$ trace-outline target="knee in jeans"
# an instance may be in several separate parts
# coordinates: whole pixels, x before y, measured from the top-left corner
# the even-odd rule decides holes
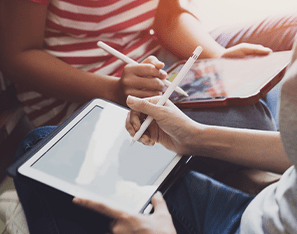
[[[40,127],[33,130],[28,133],[24,138],[18,147],[17,151],[16,152],[16,159],[20,158],[22,155],[28,151],[41,140],[45,137],[53,130],[57,127],[53,126],[46,126],[44,127]]]

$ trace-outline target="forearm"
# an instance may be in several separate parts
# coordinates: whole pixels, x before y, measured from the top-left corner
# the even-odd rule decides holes
[[[284,151],[281,142],[279,132],[242,129],[211,126],[210,126],[206,126],[201,136],[199,133],[199,139],[192,138],[193,140],[190,147],[192,151],[191,153],[199,155],[218,159],[244,166],[258,169],[280,173],[283,173],[291,164]],[[200,145],[196,143],[200,141]]]
[[[159,106],[155,105],[159,99],[158,97],[148,100],[129,97],[126,102],[131,109],[126,122],[126,127],[132,137],[140,127],[141,123],[139,113],[142,113],[151,116],[156,122],[150,126],[147,134],[144,134],[141,140],[144,144],[151,145],[155,144],[156,142],[160,143],[168,149],[175,152],[180,155],[194,155],[208,157],[225,161],[244,166],[279,173],[283,173],[291,164],[283,149],[279,132],[275,131],[269,131],[224,127],[201,124],[191,119],[183,113],[172,102],[168,101],[165,106]]]
[[[165,16],[164,19],[158,16],[155,26],[155,30],[159,38],[165,46],[171,51],[180,57],[185,58],[189,57],[198,45],[203,46],[203,51],[200,58],[210,58],[221,57],[225,50],[225,48],[218,44],[210,35],[204,27],[203,24],[192,15],[185,12],[180,14],[176,17],[169,21]]]
[[[65,100],[76,102],[84,102],[92,99],[93,98],[104,98],[109,100],[119,102],[116,98],[119,92],[116,91],[118,78],[114,77],[97,75],[75,68],[68,64],[41,50],[27,50],[7,59],[4,72],[17,84],[49,96]]]

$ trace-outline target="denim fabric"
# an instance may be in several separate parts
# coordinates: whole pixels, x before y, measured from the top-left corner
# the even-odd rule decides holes
[[[15,160],[16,160],[28,151],[41,140],[46,136],[53,130],[57,127],[53,126],[47,126],[45,127],[41,127],[37,129],[35,129],[29,132],[24,138],[18,147],[16,151],[16,153]]]
[[[271,113],[275,121],[277,131],[278,129],[279,131],[279,123],[278,125],[279,119],[279,115],[278,117],[279,112],[280,98],[282,82],[280,82],[266,95],[265,100],[266,100],[265,102]]]
[[[165,197],[169,210],[173,218],[174,224],[178,233],[215,234],[224,234],[239,233],[240,229],[240,223],[241,217],[245,209],[254,197],[227,186],[207,176],[194,171],[190,171],[173,186],[170,191]]]

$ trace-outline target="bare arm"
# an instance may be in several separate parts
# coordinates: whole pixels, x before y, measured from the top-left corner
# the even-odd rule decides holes
[[[1,15],[0,30],[4,32],[1,36],[0,42],[1,60],[1,69],[7,77],[17,84],[27,87],[49,96],[72,101],[81,102],[95,98],[104,98],[121,104],[125,104],[125,98],[129,93],[133,93],[137,96],[147,96],[158,95],[163,90],[164,86],[158,78],[165,78],[166,74],[162,74],[156,67],[151,64],[143,64],[131,66],[126,66],[125,70],[124,79],[109,76],[97,75],[77,69],[62,61],[42,50],[44,37],[47,10],[47,6],[35,3],[25,0],[3,0],[1,3]],[[150,78],[150,82],[148,79],[139,79],[139,77]]]
[[[97,89],[95,84],[96,76],[76,69],[51,55],[43,51],[43,43],[47,10],[47,6],[33,3],[29,1],[20,0],[22,1],[12,1],[13,5],[4,0],[2,9],[4,14],[1,23],[1,29],[6,32],[3,36],[1,43],[2,63],[2,69],[5,74],[16,83],[31,88],[47,95],[69,100],[82,101],[86,100],[97,95]],[[90,81],[84,83],[80,77],[84,77]],[[86,93],[81,91],[84,88],[90,91]]]
[[[170,150],[174,151],[181,155],[195,155],[209,157],[218,159],[244,166],[279,173],[283,173],[291,164],[284,151],[281,142],[279,132],[242,129],[214,126],[209,126],[195,122],[179,110],[175,105],[168,101],[165,106],[158,106],[154,105],[159,98],[150,98],[150,102],[144,99],[128,97],[127,104],[132,109],[127,118],[126,127],[132,137],[140,127],[141,112],[153,117],[154,119],[147,132],[140,139],[144,144],[151,145],[155,144],[156,142],[160,143]]]
[[[280,138],[280,133],[275,131],[267,131],[243,129],[221,127],[207,126],[203,131],[202,139],[197,139],[195,136],[191,144],[192,152],[201,152],[205,156],[230,162],[252,168],[279,173],[283,173],[287,168],[291,166],[291,163],[285,153]],[[198,141],[202,142],[197,144]],[[200,148],[196,147],[200,145]]]
[[[243,43],[233,47],[226,49],[217,43],[211,36],[197,17],[187,11],[192,7],[191,3],[185,4],[190,0],[160,0],[160,2],[156,16],[154,28],[158,37],[165,47],[181,58],[185,58],[189,57],[197,46],[198,45],[203,46],[203,51],[200,58],[238,57],[243,57],[247,55],[264,55],[269,54],[271,50],[262,46],[253,44]],[[184,3],[185,9],[180,11],[176,5],[183,5]]]
[[[155,30],[158,36],[163,43],[167,48],[178,56],[182,58],[189,57],[198,45],[203,46],[203,51],[200,58],[208,58],[221,57],[225,50],[225,48],[219,45],[209,34],[204,27],[202,23],[193,16],[187,13],[181,13],[175,18],[169,18],[172,20],[168,20],[164,17],[155,19],[159,22],[155,24]]]

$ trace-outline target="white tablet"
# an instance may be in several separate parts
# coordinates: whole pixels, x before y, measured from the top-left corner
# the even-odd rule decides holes
[[[19,173],[73,196],[90,199],[104,203],[112,207],[132,212],[143,212],[155,192],[163,186],[162,190],[167,190],[169,178],[178,165],[185,164],[185,158],[177,155],[158,144],[152,147],[137,142],[130,147],[131,137],[125,128],[125,122],[128,110],[115,104],[96,98],[75,114],[64,124],[58,127],[50,137],[45,139],[41,146],[32,152],[28,160],[17,169]]]

